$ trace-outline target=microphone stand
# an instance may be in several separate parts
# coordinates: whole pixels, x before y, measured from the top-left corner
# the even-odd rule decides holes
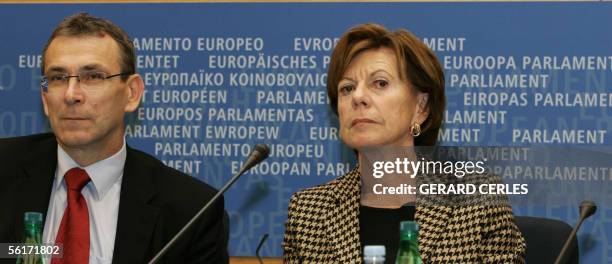
[[[158,253],[148,264],[156,264],[167,252],[201,216],[214,202],[218,200],[229,187],[243,174],[248,170],[256,165],[268,157],[269,153],[269,148],[264,144],[257,144],[254,148],[249,157],[239,172],[231,178],[199,212],[176,234]]]
[[[596,212],[597,207],[594,202],[590,201],[583,201],[580,205],[580,216],[579,220],[576,225],[572,230],[562,249],[555,262],[555,264],[564,264],[564,259],[567,254],[570,245],[582,223],[584,220],[592,215]]]

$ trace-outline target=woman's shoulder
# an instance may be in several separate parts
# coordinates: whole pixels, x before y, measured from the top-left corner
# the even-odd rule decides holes
[[[359,171],[357,167],[343,175],[326,183],[304,189],[293,194],[290,203],[320,203],[333,203],[340,197],[350,196],[355,190],[359,191]]]

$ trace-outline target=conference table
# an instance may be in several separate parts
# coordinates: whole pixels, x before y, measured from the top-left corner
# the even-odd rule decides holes
[[[230,264],[260,264],[260,263],[257,257],[251,257],[253,256],[246,257],[240,256],[238,257],[230,257]],[[283,263],[281,258],[273,258],[265,257],[261,259],[264,264],[279,264]]]

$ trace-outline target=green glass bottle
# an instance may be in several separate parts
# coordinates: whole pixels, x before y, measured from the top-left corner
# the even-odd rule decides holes
[[[33,246],[37,245],[41,245],[42,241],[42,214],[37,212],[26,212],[24,215],[24,241],[23,243],[27,246],[31,245]],[[42,255],[29,254],[27,255],[22,255],[17,258],[17,264],[44,264],[45,262]]]
[[[396,264],[421,264],[422,262],[421,258],[419,254],[418,239],[418,224],[413,221],[404,221],[400,223],[400,242],[397,256],[396,260]]]

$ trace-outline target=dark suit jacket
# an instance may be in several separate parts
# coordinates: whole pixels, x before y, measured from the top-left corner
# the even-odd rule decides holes
[[[128,147],[122,182],[113,259],[113,263],[144,263],[149,261],[215,194],[216,190],[199,180],[166,166],[158,160],[149,155]],[[26,211],[42,212],[46,217],[57,161],[57,143],[53,134],[41,134],[23,137],[0,139],[0,242],[21,242],[23,235],[23,216]],[[227,230],[224,226],[224,208],[222,198],[201,219],[167,254],[162,263],[227,263]],[[15,259],[0,259],[0,262],[14,263]]]

